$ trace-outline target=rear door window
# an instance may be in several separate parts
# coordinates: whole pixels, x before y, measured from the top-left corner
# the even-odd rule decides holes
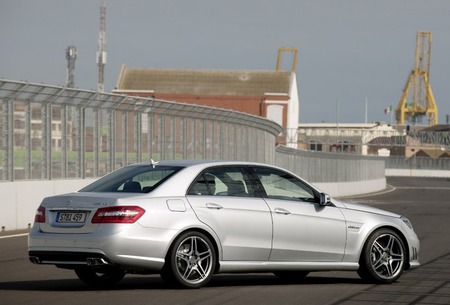
[[[254,188],[252,183],[249,178],[249,176],[245,167],[231,167],[228,166],[224,167],[217,167],[211,168],[203,172],[194,182],[188,192],[189,195],[199,195],[222,196],[229,196],[250,197],[254,197]]]

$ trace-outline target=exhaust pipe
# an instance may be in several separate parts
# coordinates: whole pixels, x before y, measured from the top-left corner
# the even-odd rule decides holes
[[[103,258],[86,258],[86,262],[88,266],[92,267],[101,266],[109,265],[110,263],[106,260]]]
[[[36,256],[29,256],[29,259],[31,263],[35,264],[39,264],[41,263],[39,258]]]

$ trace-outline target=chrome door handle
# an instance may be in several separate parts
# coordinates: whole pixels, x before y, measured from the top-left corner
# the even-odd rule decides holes
[[[281,208],[275,208],[274,211],[275,213],[280,214],[287,215],[291,214],[291,212],[285,209]]]
[[[206,203],[206,207],[210,209],[216,209],[218,210],[223,209],[223,206],[220,205],[215,203]]]

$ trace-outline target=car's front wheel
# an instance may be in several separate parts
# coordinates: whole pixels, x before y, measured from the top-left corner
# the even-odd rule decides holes
[[[215,248],[209,238],[200,232],[186,232],[177,238],[172,245],[167,256],[166,264],[161,273],[162,278],[167,281],[180,285],[187,288],[199,288],[205,285],[211,278],[215,270],[216,258]]]
[[[118,269],[108,269],[100,271],[93,268],[85,267],[81,267],[74,270],[79,279],[85,283],[91,286],[98,287],[107,287],[113,285],[122,280],[126,273],[125,271]]]
[[[364,247],[360,260],[360,266],[358,273],[362,279],[370,282],[381,283],[391,283],[396,281],[401,275],[404,269],[406,258],[406,253],[404,243],[398,234],[392,230],[388,229],[381,229],[374,232],[368,239]]]

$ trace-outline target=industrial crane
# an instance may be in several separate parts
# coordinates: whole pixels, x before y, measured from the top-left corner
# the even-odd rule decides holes
[[[282,56],[284,52],[290,52],[293,54],[293,58],[292,71],[296,71],[297,63],[298,49],[296,48],[285,47],[281,47],[278,51],[277,63],[276,70],[278,71],[282,70],[281,69]]]
[[[397,124],[404,125],[406,121],[413,125],[421,123],[423,116],[428,116],[428,125],[432,126],[438,124],[438,112],[436,103],[429,82],[431,44],[432,38],[431,32],[418,32],[417,34],[414,69],[411,71],[406,84],[403,90],[403,93],[396,109],[396,116]],[[408,96],[411,89],[413,92],[412,99],[408,100]]]

